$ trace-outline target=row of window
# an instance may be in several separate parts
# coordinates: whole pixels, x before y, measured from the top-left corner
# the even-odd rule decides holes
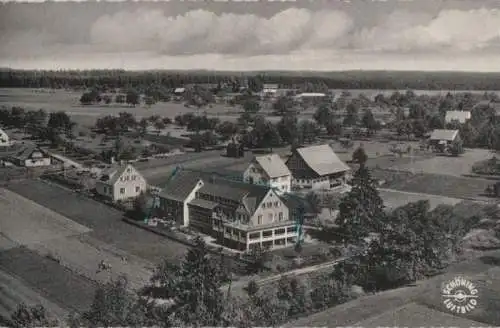
[[[262,206],[263,209],[268,208],[272,208],[274,203],[274,206],[276,208],[278,208],[280,206],[280,202],[277,201],[273,202],[275,203],[271,202],[263,203]]]
[[[305,184],[306,183],[312,183],[328,181],[331,179],[328,177],[320,177],[322,178],[312,179],[297,179],[296,181],[299,183]],[[335,181],[334,179],[333,181]]]
[[[275,214],[276,213],[269,213],[268,216],[268,218],[270,222],[274,222],[276,217]],[[284,217],[283,212],[279,212],[277,217],[279,221],[283,221]],[[262,224],[263,216],[264,215],[258,215],[258,223],[256,224],[260,225]]]
[[[133,181],[137,180],[137,176],[136,175],[128,176],[129,175],[120,177],[120,181],[122,182],[129,181]]]
[[[125,194],[126,188],[120,188],[120,194]],[[135,188],[135,192],[138,193],[139,193],[141,189],[139,188],[141,187],[137,186]]]
[[[283,235],[287,232],[292,233],[296,232],[296,227],[294,226],[292,227],[275,229],[274,231],[274,235]],[[249,234],[249,239],[253,240],[258,239],[260,238],[261,234],[261,232],[254,232]],[[271,230],[265,230],[267,231],[262,231],[262,237],[265,238],[271,237],[273,235],[273,231]]]
[[[205,194],[197,193],[197,198],[198,198],[214,202],[219,204],[236,205],[238,204],[238,202],[224,198],[207,194]]]

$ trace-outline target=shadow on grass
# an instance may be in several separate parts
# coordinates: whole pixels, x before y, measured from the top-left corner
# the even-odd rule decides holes
[[[499,257],[491,256],[485,256],[478,258],[485,264],[496,266],[500,266],[500,259]]]

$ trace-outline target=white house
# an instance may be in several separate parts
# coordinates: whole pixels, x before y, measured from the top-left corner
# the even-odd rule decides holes
[[[50,155],[46,152],[33,144],[24,144],[22,149],[13,155],[9,156],[9,160],[16,165],[26,167],[39,167],[48,166],[52,163]]]
[[[268,155],[255,157],[244,172],[243,177],[244,182],[263,185],[273,188],[279,194],[286,193],[291,191],[291,181],[292,179],[290,171],[279,155],[275,154]]]
[[[114,166],[108,169],[102,171],[100,178],[96,182],[96,192],[101,195],[109,198],[114,201],[131,199],[140,195],[141,193],[146,191],[147,185],[145,178],[130,164],[125,164],[127,165]]]
[[[9,137],[6,132],[1,129],[0,130],[0,147],[5,146],[10,146],[10,141]]]
[[[469,111],[447,111],[445,117],[445,121],[446,123],[450,123],[454,121],[458,121],[461,125],[465,123],[469,120],[471,119],[471,112]]]
[[[434,129],[429,139],[429,145],[438,151],[444,152],[446,148],[456,141],[460,141],[459,130]]]
[[[296,149],[286,163],[289,169],[292,173],[293,179],[292,184],[294,188],[319,189],[330,189],[338,187],[344,187],[346,183],[350,169],[344,162],[343,163],[328,144],[315,146],[305,147]]]

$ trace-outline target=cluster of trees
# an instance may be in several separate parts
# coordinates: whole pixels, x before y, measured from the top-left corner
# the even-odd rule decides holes
[[[108,105],[112,103],[113,101],[118,104],[127,104],[131,106],[135,106],[141,103],[141,95],[137,91],[133,89],[129,89],[125,94],[121,94],[121,93],[114,95],[114,99],[111,94],[104,94],[97,88],[95,88],[90,91],[83,93],[80,99],[80,103],[83,105],[93,105],[103,103]],[[151,105],[155,102],[149,97],[145,97],[144,100],[147,105]]]
[[[440,206],[430,211],[429,201],[420,201],[402,206],[390,212],[387,211],[377,189],[376,184],[365,164],[366,158],[359,150],[357,157],[360,167],[355,173],[352,182],[352,189],[339,203],[339,215],[336,221],[338,227],[324,227],[317,237],[326,242],[342,242],[346,245],[358,245],[363,251],[336,268],[354,273],[353,283],[363,286],[365,290],[378,290],[397,287],[427,276],[443,269],[461,254],[463,236],[479,223],[480,216],[475,215],[469,216],[456,213],[452,206]]]
[[[0,87],[57,88],[88,88],[98,85],[102,85],[111,88],[120,88],[133,87],[145,90],[149,86],[155,84],[163,86],[170,89],[189,84],[224,83],[232,86],[236,90],[239,86],[247,84],[252,90],[261,91],[263,83],[275,83],[288,87],[295,87],[300,86],[304,92],[323,92],[324,88],[335,89],[375,89],[400,90],[408,88],[422,90],[499,90],[499,75],[495,73],[407,72],[357,71],[320,73],[316,72],[299,72],[295,73],[285,72],[219,72],[197,71],[184,72],[154,71],[137,72],[120,70],[38,71],[2,69],[0,76]]]
[[[167,117],[162,118],[158,115],[153,115],[147,118],[143,118],[138,121],[136,120],[135,116],[127,112],[120,112],[118,116],[114,116],[108,115],[97,119],[94,127],[96,132],[108,135],[109,136],[115,136],[129,132],[133,130],[139,131],[143,136],[146,132],[148,127],[151,126],[158,130],[164,129],[167,125],[172,124],[172,120]]]
[[[65,135],[70,138],[74,137],[73,134],[76,123],[72,121],[68,115],[64,111],[48,113],[41,109],[37,111],[27,111],[20,107],[15,106],[9,109],[3,105],[0,109],[0,124],[7,127],[22,129],[26,133],[30,134],[36,139],[50,142],[54,145],[57,145],[63,142],[61,135]]]

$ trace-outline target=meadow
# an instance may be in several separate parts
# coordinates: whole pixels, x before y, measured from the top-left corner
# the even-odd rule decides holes
[[[175,103],[171,102],[165,103],[160,102],[151,106],[147,106],[143,104],[133,107],[126,105],[113,104],[89,105],[84,106],[80,104],[80,98],[83,92],[78,92],[62,90],[11,88],[0,88],[0,106],[12,107],[15,106],[21,107],[27,110],[36,110],[43,109],[48,112],[65,111],[77,124],[88,127],[93,126],[98,118],[108,115],[117,115],[121,112],[127,112],[132,114],[138,119],[154,115],[158,115],[162,117],[169,117],[173,119],[176,115],[180,115],[191,112],[199,112],[195,107],[187,108],[181,103]],[[210,107],[200,109],[200,112],[206,112],[209,117],[219,117],[222,121],[227,120],[236,120],[239,115],[237,108],[229,107],[217,104]]]

